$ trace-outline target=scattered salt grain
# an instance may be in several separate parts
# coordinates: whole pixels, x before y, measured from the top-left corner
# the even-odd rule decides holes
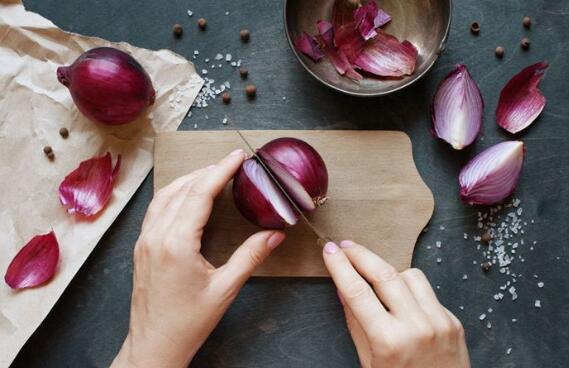
[[[506,351],[506,355],[510,355],[512,351],[512,348],[508,348]]]
[[[217,60],[221,60],[225,57],[221,54],[219,53],[215,55],[214,59]]]
[[[437,258],[436,261],[439,265],[442,261],[442,259],[441,258]]]
[[[461,310],[464,310],[464,306],[460,305],[462,306],[459,306],[460,311]]]
[[[225,56],[225,61],[230,62],[232,59],[232,55],[229,53],[228,52]]]
[[[227,16],[231,13],[227,11],[226,11],[225,14],[225,16]]]
[[[191,10],[187,10],[187,14],[190,18],[191,17],[193,16],[193,12]]]
[[[511,320],[514,324],[515,322],[516,324],[517,320],[516,318],[512,318]]]
[[[492,325],[489,321],[486,326],[488,329],[491,329]]]
[[[541,302],[540,300],[535,300],[534,306],[536,307],[534,308],[540,308],[542,307]]]
[[[437,248],[441,248],[442,244],[442,242],[440,241],[436,241],[435,245],[436,245]]]
[[[445,230],[445,226],[441,225],[440,228],[441,231],[444,231]]]
[[[466,274],[465,273],[462,277],[463,280],[467,280],[468,279],[468,275]]]
[[[197,129],[198,128],[198,124],[196,124],[198,123],[194,124],[194,129]]]
[[[482,321],[486,319],[486,314],[484,313],[479,316],[479,320]]]
[[[544,282],[538,282],[537,285],[539,288],[543,288],[544,286]]]

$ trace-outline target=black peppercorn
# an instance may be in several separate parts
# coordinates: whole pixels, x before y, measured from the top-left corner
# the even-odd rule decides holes
[[[180,38],[181,37],[183,33],[183,29],[181,25],[179,24],[174,24],[173,28],[172,29],[173,34],[176,38]]]
[[[523,38],[521,41],[521,45],[522,49],[526,50],[529,49],[530,45],[530,40],[527,38]]]
[[[489,243],[493,238],[492,234],[491,234],[487,232],[485,233],[481,236],[481,240],[487,243]]]
[[[480,31],[480,24],[477,22],[473,22],[470,27],[471,33],[478,35]]]
[[[68,138],[69,134],[69,130],[66,128],[61,128],[59,131],[60,136],[65,139]]]
[[[250,84],[246,86],[245,91],[247,96],[252,99],[253,98],[256,96],[256,91],[257,89],[255,85],[251,84]]]
[[[531,23],[531,18],[527,16],[526,15],[523,19],[523,26],[528,29],[531,27],[532,21]]]
[[[241,41],[246,43],[247,42],[250,40],[250,32],[248,30],[244,29],[240,31],[240,35]]]
[[[199,27],[201,30],[205,30],[205,29],[207,25],[207,21],[203,18],[199,18],[197,23]]]
[[[44,154],[48,155],[53,152],[52,151],[52,150],[51,146],[48,145],[44,147],[43,150]]]
[[[504,47],[500,46],[497,46],[495,50],[495,54],[498,58],[502,58],[504,55],[505,51]]]
[[[485,262],[481,264],[481,267],[484,272],[489,272],[492,266],[492,263],[490,262]]]
[[[229,104],[231,101],[231,96],[229,92],[224,92],[222,96],[223,103],[225,104]]]
[[[248,74],[248,70],[245,68],[243,67],[239,69],[239,71],[241,78],[245,79],[246,77],[247,79]]]

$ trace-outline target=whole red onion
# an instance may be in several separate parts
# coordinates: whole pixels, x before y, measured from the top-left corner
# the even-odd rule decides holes
[[[316,150],[306,142],[293,138],[280,138],[267,143],[256,152],[289,196],[301,210],[311,211],[325,202],[328,186],[328,175],[325,163]],[[235,203],[240,212],[250,221],[264,228],[282,228],[288,225],[294,225],[298,219],[298,215],[293,207],[271,179],[257,159],[253,158],[245,161],[235,177],[233,184],[233,194]]]
[[[91,120],[110,125],[119,125],[131,122],[141,115],[147,107],[153,104],[155,99],[155,92],[149,76],[140,64],[130,55],[117,49],[108,47],[98,47],[83,53],[72,65],[57,68],[57,77],[59,82],[68,87],[74,102],[82,113]]]

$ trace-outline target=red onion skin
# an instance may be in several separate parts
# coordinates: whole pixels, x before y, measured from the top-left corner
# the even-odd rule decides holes
[[[246,219],[255,224],[265,229],[283,229],[287,224],[285,220],[280,216],[269,201],[257,188],[255,184],[250,179],[245,171],[243,164],[235,175],[232,189],[234,201],[237,208]]]
[[[155,99],[155,92],[150,77],[139,63],[130,55],[120,50],[108,47],[101,47],[92,49],[84,53],[70,66],[58,67],[57,72],[58,81],[68,88],[77,107],[90,120],[109,125],[121,125],[131,122],[141,115],[147,107],[153,104]]]
[[[298,181],[311,197],[317,207],[325,202],[328,188],[328,174],[326,166],[322,158],[314,148],[304,141],[294,138],[285,137],[276,139],[266,144],[258,150],[261,157],[268,155],[282,166]]]

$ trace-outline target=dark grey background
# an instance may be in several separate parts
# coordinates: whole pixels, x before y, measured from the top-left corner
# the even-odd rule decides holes
[[[567,282],[569,197],[568,184],[569,91],[567,70],[569,54],[569,3],[564,1],[460,0],[455,2],[449,46],[431,72],[420,82],[396,95],[373,99],[359,99],[341,95],[320,85],[301,69],[289,49],[283,31],[281,2],[261,0],[173,1],[132,0],[128,1],[26,0],[27,7],[47,17],[63,29],[152,49],[169,48],[191,59],[194,50],[200,50],[199,69],[203,68],[203,58],[227,52],[244,59],[252,81],[258,85],[258,99],[253,103],[246,102],[237,72],[228,67],[210,74],[218,82],[228,79],[234,87],[232,106],[223,106],[218,98],[208,109],[193,110],[193,116],[182,123],[181,129],[221,129],[224,115],[234,118],[245,129],[393,129],[408,132],[414,144],[414,156],[421,175],[434,193],[437,206],[428,232],[419,239],[412,263],[426,272],[443,303],[463,320],[474,367],[565,367],[569,349],[569,286]],[[251,279],[191,366],[200,367],[356,367],[358,363],[332,283],[327,279]],[[492,296],[505,279],[496,270],[485,276],[471,261],[481,259],[473,244],[462,239],[463,233],[476,234],[476,208],[469,208],[458,201],[456,175],[467,159],[483,148],[509,137],[494,124],[494,112],[501,87],[516,71],[543,58],[552,64],[541,87],[548,100],[546,109],[534,126],[520,136],[526,143],[527,153],[523,176],[517,193],[527,219],[534,218],[536,223],[526,228],[526,238],[540,241],[533,252],[523,249],[527,254],[525,263],[516,263],[515,270],[525,276],[518,285],[519,300],[493,303]],[[127,331],[132,265],[131,254],[145,210],[153,194],[151,174],[102,240],[50,314],[19,355],[13,367],[105,367],[111,362]],[[467,64],[486,100],[484,140],[464,152],[455,152],[429,135],[428,105],[437,83],[459,61]],[[176,21],[184,25],[184,38],[176,41],[169,32]],[[477,317],[490,306],[493,329],[487,329]],[[248,45],[240,44],[238,30],[249,28],[253,37]],[[483,29],[479,37],[469,35],[469,24],[476,19]],[[199,33],[195,23],[201,15],[208,19],[208,31]],[[520,51],[519,40],[526,35],[532,39],[530,52]],[[524,30],[520,21],[525,14],[535,19],[531,31]],[[493,49],[500,44],[506,48],[506,57],[500,61],[493,56]],[[538,289],[530,275],[538,274],[546,287]],[[534,299],[541,299],[544,308],[533,308]],[[433,246],[436,240],[444,242],[440,250]],[[186,15],[188,7],[196,14],[191,19]],[[466,282],[460,279],[465,272],[470,276]],[[435,263],[437,256],[444,259],[440,266]],[[511,356],[504,354],[512,346]]]

